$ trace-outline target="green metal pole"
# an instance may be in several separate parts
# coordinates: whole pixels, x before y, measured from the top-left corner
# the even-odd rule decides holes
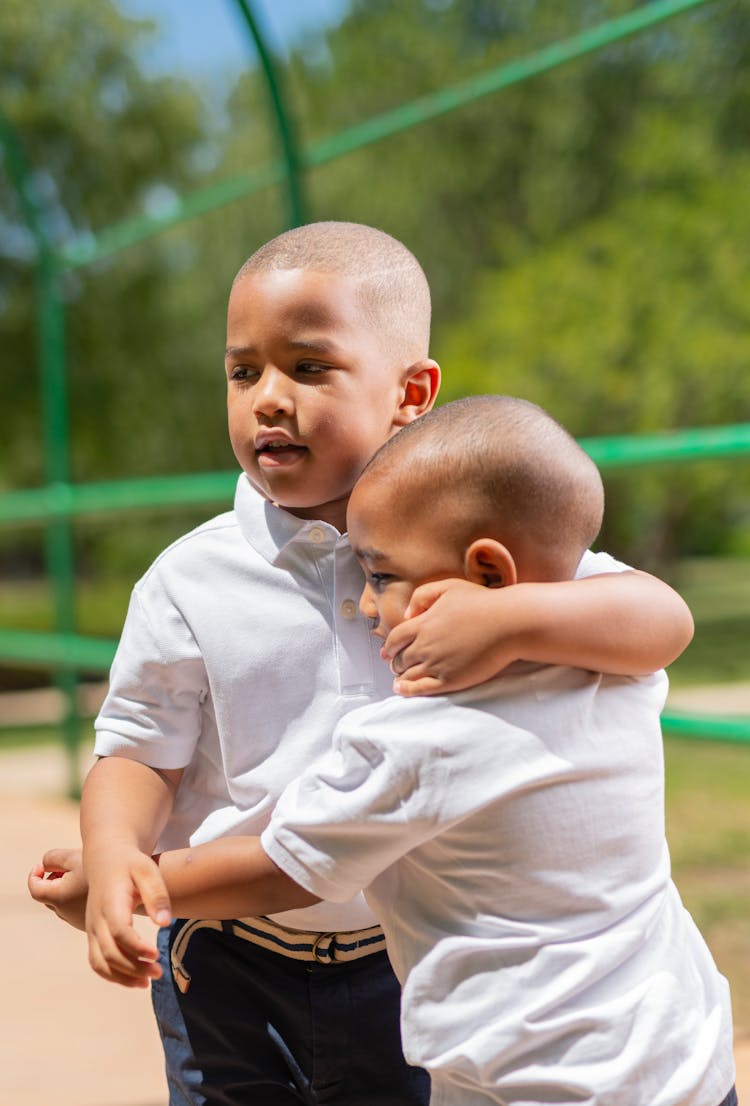
[[[31,178],[20,143],[6,118],[0,112],[0,138],[5,150],[9,176],[18,197],[22,215],[33,236],[36,248],[37,327],[37,352],[42,396],[44,468],[47,486],[67,485],[69,480],[69,452],[65,336],[65,311],[61,285],[61,275],[53,246],[47,233],[44,215],[33,189]],[[75,626],[74,595],[74,562],[72,529],[69,517],[61,516],[48,520],[45,531],[45,553],[47,569],[52,581],[55,631],[60,634],[72,634]],[[70,664],[55,669],[54,681],[62,692],[65,705],[62,726],[63,739],[68,756],[68,791],[73,797],[79,793],[80,784],[77,759],[79,736],[76,671]]]
[[[298,226],[306,222],[306,206],[302,187],[301,164],[296,141],[294,124],[282,87],[281,79],[248,0],[234,0],[253,39],[266,80],[270,96],[283,158],[286,168],[287,204],[287,220],[289,227]]]
[[[61,275],[53,256],[45,250],[38,264],[38,324],[39,362],[42,392],[43,432],[46,483],[50,487],[69,485],[69,432],[67,398],[67,373],[65,335],[65,311],[61,285]],[[75,631],[75,573],[73,531],[69,517],[50,520],[46,527],[46,560],[52,583],[55,628],[58,633],[69,634]],[[75,668],[68,666],[56,669],[54,676],[55,684],[63,694],[64,708],[62,731],[68,762],[68,794],[72,797],[80,796],[80,776],[78,758],[80,731],[77,697],[78,678]]]

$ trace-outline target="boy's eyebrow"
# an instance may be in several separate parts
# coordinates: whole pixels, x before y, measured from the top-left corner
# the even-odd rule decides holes
[[[225,357],[244,355],[252,356],[257,352],[254,346],[227,346],[225,349]]]
[[[311,338],[290,340],[285,343],[290,350],[301,350],[320,353],[331,353],[338,348],[335,343],[323,338]],[[227,346],[225,350],[225,357],[248,356],[252,357],[257,355],[257,348],[251,345],[243,345],[241,346]]]
[[[357,559],[373,562],[379,562],[387,559],[387,554],[373,547],[354,548],[353,551]]]
[[[290,349],[299,349],[314,352],[327,353],[338,349],[335,343],[323,338],[317,339],[312,338],[310,339],[304,339],[290,340],[287,344]]]

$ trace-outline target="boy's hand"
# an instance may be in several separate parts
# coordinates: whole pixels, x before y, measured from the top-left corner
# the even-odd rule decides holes
[[[519,658],[517,627],[510,615],[513,606],[512,589],[489,589],[465,580],[451,578],[423,585],[415,590],[406,612],[406,619],[390,632],[381,651],[395,675],[393,691],[404,696],[442,694],[476,685],[497,675],[500,670]],[[500,601],[508,602],[508,634],[504,641],[503,622],[497,608]]]
[[[553,582],[524,582],[502,587],[486,587],[463,580],[449,579],[424,585],[414,591],[404,621],[392,630],[380,652],[395,672],[394,691],[405,696],[439,694],[473,686],[497,675],[516,660],[545,664],[560,664],[623,676],[638,676],[655,671],[672,662],[689,643],[693,630],[692,616],[684,602],[668,585],[644,573],[631,570],[593,575],[586,578]]]
[[[88,853],[86,863],[90,886],[86,915],[86,929],[89,941],[89,962],[94,971],[104,979],[129,987],[147,987],[151,979],[161,977],[157,948],[140,935],[133,924],[133,913],[142,905],[146,914],[159,926],[167,925],[171,920],[170,900],[157,863],[132,845],[116,845]]]
[[[40,864],[34,866],[28,878],[28,888],[32,898],[54,911],[60,918],[76,928],[85,931],[85,912],[88,887],[83,871],[80,848],[69,849],[52,849],[45,853]]]

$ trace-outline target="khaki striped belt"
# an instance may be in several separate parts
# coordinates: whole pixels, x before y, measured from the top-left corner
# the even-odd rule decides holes
[[[283,927],[265,916],[227,921],[197,919],[187,921],[180,930],[173,944],[171,955],[172,972],[176,983],[183,994],[188,990],[191,977],[183,965],[191,937],[200,929],[209,929],[229,934],[288,958],[325,965],[355,960],[385,950],[385,936],[379,925],[355,931],[333,932],[309,932]]]

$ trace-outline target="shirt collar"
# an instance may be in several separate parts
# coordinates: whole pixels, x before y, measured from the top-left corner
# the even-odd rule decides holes
[[[290,546],[297,542],[312,545],[322,550],[330,550],[339,545],[348,545],[348,536],[340,534],[335,527],[323,521],[302,519],[295,516],[264,498],[251,484],[246,474],[242,472],[238,480],[234,503],[235,512],[243,537],[265,560],[274,565],[281,563]]]

